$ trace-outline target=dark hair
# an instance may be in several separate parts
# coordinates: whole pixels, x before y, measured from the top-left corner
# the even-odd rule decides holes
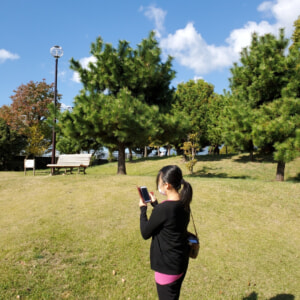
[[[159,180],[160,176],[161,177],[163,182],[171,184],[176,191],[179,191],[181,188],[180,195],[180,199],[183,201],[185,209],[189,211],[190,209],[190,204],[192,200],[193,192],[191,185],[186,181],[183,178],[181,169],[178,166],[174,165],[169,165],[164,167],[158,172],[156,180],[156,186],[158,186]]]

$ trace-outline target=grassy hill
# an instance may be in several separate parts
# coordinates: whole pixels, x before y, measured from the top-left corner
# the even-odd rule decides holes
[[[192,207],[201,242],[200,254],[196,260],[191,260],[188,273],[183,285],[181,299],[291,299],[300,297],[300,261],[299,257],[300,243],[300,185],[299,181],[300,159],[288,164],[286,168],[286,182],[275,182],[276,163],[271,160],[264,162],[257,156],[255,162],[249,162],[247,156],[200,156],[193,175],[189,176],[180,157],[158,158],[139,160],[127,164],[127,176],[116,176],[116,162],[87,169],[87,175],[67,175],[49,176],[49,170],[38,170],[35,177],[30,171],[25,177],[23,172],[0,172],[0,299],[157,299],[153,273],[149,265],[149,241],[143,241],[139,231],[139,212],[136,185],[147,185],[149,189],[156,192],[155,177],[161,167],[168,164],[178,164],[185,173],[185,179],[192,184],[194,191]]]

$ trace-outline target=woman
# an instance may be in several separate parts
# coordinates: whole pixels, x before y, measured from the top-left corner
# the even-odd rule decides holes
[[[165,195],[167,199],[159,204],[154,195],[151,194],[151,203],[154,208],[149,219],[147,217],[147,205],[141,199],[139,204],[141,212],[140,219],[140,228],[142,236],[145,239],[152,237],[150,256],[151,267],[155,272],[155,278],[159,300],[175,299],[179,299],[180,291],[188,266],[189,260],[189,247],[187,241],[187,229],[190,218],[190,204],[192,200],[192,188],[190,184],[183,179],[181,169],[175,165],[170,165],[162,168],[158,173],[156,181],[158,189],[161,194]]]

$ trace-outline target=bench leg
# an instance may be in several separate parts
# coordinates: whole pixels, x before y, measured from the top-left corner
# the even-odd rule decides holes
[[[55,175],[56,171],[56,169],[55,167],[51,167],[51,176]],[[57,170],[58,171],[59,171],[59,167]]]
[[[66,167],[65,170],[65,175],[67,175],[68,170],[68,168],[71,175],[72,173],[72,169],[74,168],[70,167]]]

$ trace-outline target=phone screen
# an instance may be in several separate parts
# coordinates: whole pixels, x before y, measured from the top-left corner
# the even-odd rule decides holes
[[[145,202],[150,202],[151,200],[150,196],[146,187],[142,186],[143,187],[140,187],[141,194],[143,199],[144,199]]]

